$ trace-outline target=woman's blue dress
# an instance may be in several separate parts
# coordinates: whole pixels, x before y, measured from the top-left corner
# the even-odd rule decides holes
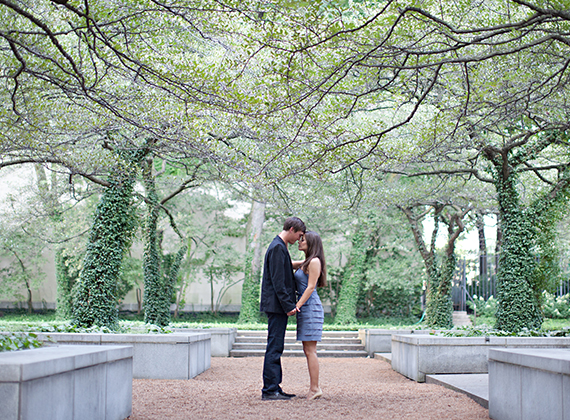
[[[315,288],[308,300],[304,304],[297,315],[297,341],[321,341],[324,318],[324,311],[321,301]],[[304,273],[300,268],[294,274],[299,299],[302,296],[308,285],[308,275]]]

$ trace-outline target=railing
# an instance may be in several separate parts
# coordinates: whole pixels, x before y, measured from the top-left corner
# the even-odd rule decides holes
[[[467,299],[474,301],[473,296],[481,297],[486,301],[492,296],[496,297],[498,256],[493,255],[489,255],[482,257],[477,257],[470,259],[464,258],[458,260],[456,269],[453,280],[452,297],[454,306],[454,310],[465,311]],[[570,293],[570,273],[565,273],[566,280],[562,280],[555,290],[555,296],[562,296]],[[480,270],[481,264],[484,264],[484,269]]]

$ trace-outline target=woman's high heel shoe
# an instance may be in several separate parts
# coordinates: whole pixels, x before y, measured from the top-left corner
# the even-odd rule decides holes
[[[309,396],[309,400],[314,400],[320,398],[323,394],[322,390],[320,388],[318,391],[314,393],[310,398]]]

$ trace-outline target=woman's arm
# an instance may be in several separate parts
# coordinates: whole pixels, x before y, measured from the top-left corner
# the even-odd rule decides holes
[[[309,298],[316,287],[317,282],[319,277],[321,273],[321,263],[319,258],[314,258],[309,262],[308,277],[308,286],[299,300],[296,305],[299,310],[303,305]]]
[[[302,261],[292,261],[293,270],[294,269],[296,269],[300,267],[304,261],[305,260],[300,260]]]

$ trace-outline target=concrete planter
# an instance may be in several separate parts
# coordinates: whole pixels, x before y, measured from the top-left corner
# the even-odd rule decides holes
[[[429,334],[429,330],[425,330],[395,329],[392,330],[388,329],[359,329],[359,337],[361,341],[365,346],[365,350],[368,352],[369,356],[373,357],[374,353],[392,353],[392,336],[395,335],[420,334]]]
[[[37,338],[48,346],[52,345],[49,340],[54,340],[58,345],[65,344],[100,345],[129,345],[133,347],[133,378],[138,379],[190,379],[210,368],[211,362],[211,333],[138,334],[92,334],[70,333],[39,333]]]
[[[570,337],[445,337],[426,335],[414,334],[412,335],[393,335],[392,340],[392,368],[406,377],[424,383],[426,374],[466,373],[488,373],[488,353],[491,348],[570,348]]]
[[[548,420],[552,419],[563,420],[570,419],[570,349],[489,349],[489,417],[498,420]]]
[[[176,328],[174,332],[183,334],[194,333],[209,333],[211,336],[211,357],[229,357],[234,343],[235,343],[237,332],[237,328],[219,328],[197,329]]]
[[[65,419],[122,420],[132,414],[132,368],[133,354],[131,346],[105,346],[77,345],[75,346],[60,346],[0,353],[0,418],[4,420],[48,420]]]

